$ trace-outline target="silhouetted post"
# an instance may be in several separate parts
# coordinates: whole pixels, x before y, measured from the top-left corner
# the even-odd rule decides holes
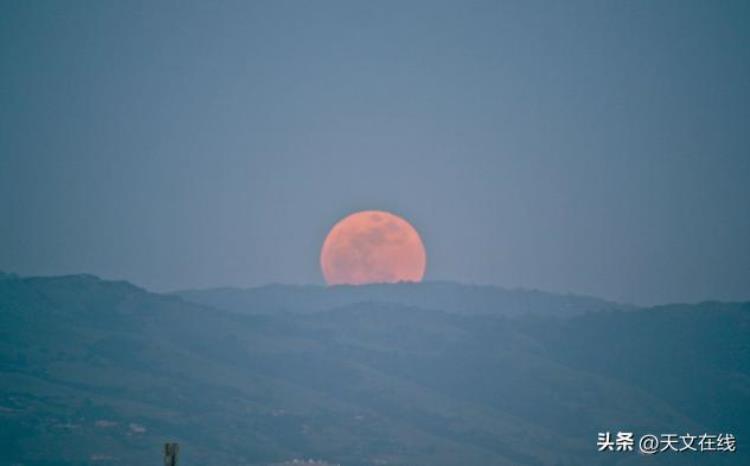
[[[177,466],[178,462],[178,455],[179,447],[178,443],[171,442],[173,443],[165,443],[164,448],[164,466]]]

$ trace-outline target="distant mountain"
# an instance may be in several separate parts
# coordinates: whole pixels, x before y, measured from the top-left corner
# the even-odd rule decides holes
[[[310,313],[360,303],[396,304],[463,314],[485,314],[515,316],[525,314],[535,314],[551,316],[571,316],[591,311],[635,309],[634,307],[587,296],[551,293],[534,290],[515,289],[511,290],[493,286],[468,285],[450,282],[426,282],[418,283],[380,284],[357,286],[344,285],[331,287],[309,286],[273,285],[254,288],[222,288],[180,291],[172,293],[189,301],[229,311],[253,314],[263,314],[283,312],[298,313]]]
[[[5,278],[0,281],[0,464],[159,464],[162,441],[181,442],[181,465],[279,465],[307,463],[325,465],[527,465],[531,466],[665,464],[742,465],[750,463],[742,442],[750,436],[750,304],[705,303],[623,311],[575,312],[483,313],[467,307],[447,311],[376,300],[338,302],[329,310],[309,306],[300,312],[237,313],[196,304],[179,297],[151,293],[124,282],[109,282],[84,275],[48,278]],[[737,453],[668,453],[647,457],[634,453],[596,453],[596,432],[619,430],[641,433],[730,432],[738,437]],[[385,295],[426,296],[424,289],[408,291],[409,285],[378,288]],[[335,299],[324,295],[337,289],[312,289],[318,302]]]

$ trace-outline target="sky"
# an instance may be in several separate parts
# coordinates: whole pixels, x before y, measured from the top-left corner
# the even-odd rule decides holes
[[[90,273],[111,279],[124,279],[156,291],[219,286],[253,286],[271,283],[324,284],[318,259],[325,234],[341,217],[361,209],[388,210],[406,218],[420,231],[428,254],[426,280],[444,280],[587,294],[636,304],[750,299],[750,7],[744,1],[516,2],[441,1],[61,2],[0,2],[0,270],[26,275]]]

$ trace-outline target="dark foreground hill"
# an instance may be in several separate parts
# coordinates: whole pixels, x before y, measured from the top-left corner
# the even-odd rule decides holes
[[[363,465],[460,465],[749,464],[742,444],[750,435],[750,305],[713,303],[625,311],[609,310],[552,317],[548,312],[510,314],[474,312],[427,309],[390,299],[384,304],[377,295],[333,309],[309,309],[300,313],[240,314],[194,304],[178,297],[153,294],[124,283],[102,281],[90,276],[23,279],[7,275],[0,280],[0,464],[159,464],[161,442],[177,439],[182,445],[182,465],[244,464],[251,465],[289,464],[296,459],[317,459],[322,464]],[[666,453],[648,457],[634,453],[596,453],[596,432],[619,430],[642,433],[731,432],[738,437],[738,453]]]

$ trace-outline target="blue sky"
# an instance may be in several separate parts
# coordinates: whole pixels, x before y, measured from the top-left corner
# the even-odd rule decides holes
[[[408,219],[423,234],[428,256],[427,278],[583,293],[636,303],[750,298],[750,12],[745,2],[160,2],[5,2],[0,24],[0,269],[28,275],[88,272],[161,290],[224,285],[249,286],[267,283],[323,283],[317,258],[327,230],[347,213],[367,209],[390,210]]]

